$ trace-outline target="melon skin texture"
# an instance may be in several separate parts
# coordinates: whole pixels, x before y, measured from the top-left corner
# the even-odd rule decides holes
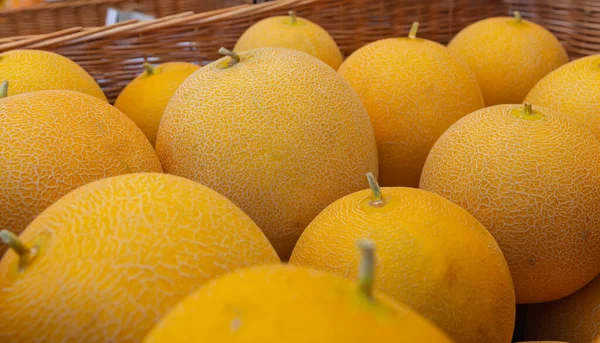
[[[151,72],[147,70],[143,73],[139,75],[124,88],[115,101],[115,107],[131,118],[134,123],[142,130],[152,145],[155,145],[157,130],[164,111],[169,101],[179,86],[187,77],[200,68],[200,67],[194,64],[185,62],[167,62],[154,67],[148,67]]]
[[[368,112],[374,129],[378,147],[379,159],[379,183],[383,186],[397,186],[418,187],[421,171],[429,150],[442,133],[452,124],[465,115],[484,107],[483,97],[475,76],[466,63],[455,56],[449,49],[435,42],[418,38],[401,38],[385,39],[370,43],[356,51],[346,59],[338,72],[350,83],[361,99]]]
[[[179,88],[168,105],[158,130],[156,150],[166,172],[195,180],[221,193],[238,205],[261,227],[283,260],[287,260],[301,232],[320,211],[338,198],[364,188],[364,174],[370,171],[377,173],[377,152],[373,131],[367,113],[354,91],[335,71],[319,60],[303,52],[284,48],[262,48],[241,53],[241,62],[228,67],[232,59],[225,57],[205,66],[188,78]]]
[[[359,273],[359,261],[354,242],[361,237],[369,237],[377,247],[377,266],[375,287],[393,297],[396,301],[408,304],[413,309],[436,324],[458,342],[471,342],[506,343],[511,342],[515,320],[515,294],[508,266],[498,245],[488,231],[467,211],[438,195],[418,189],[399,187],[390,188],[382,187],[381,191],[384,201],[383,205],[372,206],[372,190],[363,190],[344,197],[327,207],[306,229],[301,236],[290,259],[291,264],[327,271],[354,280]]]
[[[36,216],[66,193],[84,184],[103,178],[122,174],[140,172],[163,172],[157,155],[139,128],[126,116],[108,103],[95,97],[79,92],[58,90],[25,93],[0,99],[0,195],[0,228],[11,230],[16,233],[21,232]]]
[[[304,18],[294,16],[293,20],[291,16],[276,16],[260,20],[251,26],[241,35],[236,44],[233,51],[238,52],[267,47],[277,47],[294,49],[305,52],[319,59],[327,64],[332,68],[337,70],[343,61],[343,57],[337,44],[327,31],[317,24]]]
[[[73,61],[59,54],[53,52],[33,49],[18,49],[0,53],[0,81],[9,81],[10,86],[8,92],[8,96],[35,91],[50,90],[70,90],[85,93],[96,97],[107,102],[107,98],[100,87],[89,73]]]
[[[524,19],[518,20],[512,17],[494,17],[481,20],[470,25],[463,29],[449,42],[448,47],[467,62],[475,74],[484,96],[486,106],[502,104],[513,104],[522,102],[533,86],[548,73],[568,62],[568,54],[555,36],[545,28],[533,22]]]
[[[228,274],[212,281],[182,301],[152,330],[142,343],[194,343],[199,342],[246,343],[275,343],[286,342],[293,343],[316,342],[322,343],[403,342],[426,343],[432,342],[447,343],[453,342],[444,332],[406,305],[394,302],[381,293],[375,293],[373,301],[364,296],[353,282],[324,272],[287,265],[277,266],[261,266],[242,269]]]
[[[546,302],[564,297],[580,289],[600,272],[600,189],[600,143],[587,128],[563,115],[538,107],[529,115],[522,104],[492,106],[472,113],[457,122],[436,142],[425,164],[420,187],[439,194],[461,206],[475,216],[495,237],[507,259],[515,286],[518,303]]]
[[[556,339],[563,340],[574,343],[583,343],[598,342],[594,340],[600,333],[600,328],[597,326],[600,321],[600,314],[597,309],[600,305],[600,277],[597,277],[583,288],[567,297],[551,302],[539,304],[529,305],[527,309],[527,320],[525,337],[529,339]]]
[[[568,116],[585,125],[600,139],[600,53],[578,59],[564,65],[545,76],[537,83],[525,98],[524,102],[543,107]]]
[[[107,178],[87,184],[67,194],[36,218],[20,237],[27,247],[37,247],[37,254],[21,273],[18,269],[19,257],[13,250],[7,251],[0,263],[0,341],[13,343],[48,342],[140,342],[156,322],[181,299],[212,278],[232,270],[250,265],[279,263],[276,253],[264,235],[246,214],[221,195],[199,184],[181,177],[157,173],[137,173]]]

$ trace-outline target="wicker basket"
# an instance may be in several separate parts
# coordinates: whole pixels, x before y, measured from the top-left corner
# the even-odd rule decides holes
[[[345,56],[367,43],[380,38],[406,34],[413,21],[420,21],[419,35],[445,43],[462,27],[481,18],[508,13],[503,2],[491,0],[468,0],[431,2],[408,0],[280,0],[258,4],[250,4],[196,14],[188,12],[144,22],[130,21],[107,27],[95,27],[83,28],[79,26],[45,35],[13,37],[0,39],[0,52],[16,48],[31,48],[51,50],[69,57],[90,72],[105,90],[107,96],[112,102],[124,86],[136,75],[142,71],[142,61],[156,63],[173,60],[186,61],[202,64],[219,57],[217,52],[220,46],[232,47],[244,30],[257,20],[268,16],[284,14],[293,8],[300,15],[318,23],[331,33]]]
[[[500,15],[509,15],[512,10],[520,10],[525,18],[530,18],[554,31],[563,42],[573,58],[592,53],[600,52],[600,33],[594,33],[600,21],[600,1],[567,1],[531,0],[527,1],[477,0],[444,0],[438,1],[406,0],[279,0],[253,5],[249,4],[196,14],[188,12],[144,22],[130,21],[107,27],[76,27],[44,35],[15,37],[0,39],[0,52],[17,48],[31,48],[51,50],[71,58],[91,73],[103,88],[111,102],[133,77],[142,71],[142,61],[154,63],[176,60],[202,64],[219,57],[217,52],[220,46],[231,48],[245,29],[258,20],[269,16],[285,14],[293,8],[300,15],[318,23],[330,32],[346,56],[367,43],[381,38],[405,35],[413,21],[420,21],[419,36],[445,44],[462,28],[479,19]]]
[[[528,18],[547,28],[555,34],[563,43],[570,55],[571,59],[583,56],[600,53],[600,0],[532,0],[526,1],[520,0],[510,0],[505,2],[511,8],[520,10],[524,17]]]
[[[78,26],[85,27],[92,27],[104,25],[107,11],[109,7],[125,10],[135,10],[150,14],[156,17],[162,17],[188,11],[201,12],[243,4],[251,4],[253,0],[66,0],[58,2],[50,2],[22,9],[10,9],[0,10],[0,37],[8,37],[22,35],[28,35],[48,33]]]

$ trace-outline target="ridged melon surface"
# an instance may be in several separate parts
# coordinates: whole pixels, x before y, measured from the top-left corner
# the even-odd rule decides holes
[[[511,341],[515,319],[515,293],[508,265],[497,243],[487,230],[471,215],[459,206],[436,194],[418,189],[399,187],[382,187],[381,192],[383,198],[381,203],[374,202],[372,190],[363,190],[344,197],[327,207],[305,230],[296,245],[290,260],[291,264],[323,270],[352,279],[359,275],[359,260],[355,250],[356,241],[362,237],[369,237],[377,246],[377,275],[375,287],[390,295],[397,301],[407,304],[440,327],[458,342],[471,343],[507,343]]]
[[[377,173],[377,151],[372,127],[365,109],[357,95],[336,71],[317,59],[303,52],[284,48],[261,48],[240,54],[241,61],[237,63],[230,57],[225,57],[205,66],[186,79],[174,95],[163,116],[158,132],[156,148],[166,172],[186,177],[208,186],[226,196],[248,213],[265,233],[283,259],[287,259],[302,231],[318,213],[335,200],[365,187],[364,174],[370,171]]]
[[[21,232],[36,216],[66,193],[81,185],[106,177],[135,172],[162,172],[161,164],[154,150],[142,132],[128,117],[106,102],[95,97],[79,92],[58,90],[25,93],[0,99],[0,195],[0,228],[9,229],[17,233]]]
[[[279,263],[276,253],[262,232],[250,218],[223,196],[199,184],[181,177],[157,173],[138,173],[107,178],[87,184],[67,194],[36,218],[20,237],[24,244],[36,252],[30,263],[19,272],[20,257],[12,250],[6,253],[0,264],[0,341],[15,343],[46,342],[139,343],[147,333],[176,303],[210,279],[232,270],[250,265]]]
[[[339,48],[334,40],[328,32],[319,25],[307,19],[296,16],[294,12],[287,16],[276,16],[263,19],[250,26],[239,38],[234,48],[235,53],[265,47],[278,47],[294,49],[305,52],[323,61],[333,68],[337,70],[342,62],[343,57]]]
[[[340,74],[351,84],[360,97],[368,112],[374,129],[378,147],[379,159],[379,181],[382,186],[395,186],[418,187],[422,168],[430,149],[442,133],[452,124],[465,115],[484,107],[483,97],[474,74],[466,63],[457,57],[447,48],[435,42],[417,37],[386,38],[369,44],[356,51],[346,59],[339,69]]]
[[[531,110],[522,105],[497,105],[474,112],[464,117],[447,130],[435,144],[425,164],[420,187],[439,194],[463,207],[477,218],[496,238],[508,262],[516,290],[517,303],[546,302],[567,296],[581,288],[600,272],[600,166],[600,141],[584,126],[558,113],[538,107]]]
[[[406,305],[395,302],[377,291],[371,300],[363,295],[355,282],[323,272],[296,266],[285,265],[281,266],[259,266],[233,272],[216,279],[182,301],[151,332],[143,343],[192,343],[209,342],[232,343],[304,343],[308,342],[335,343],[341,342],[350,343],[377,342],[382,343],[402,342],[423,343],[449,343],[453,342],[444,332]]]
[[[144,133],[154,147],[159,124],[165,109],[176,90],[187,77],[200,68],[199,66],[191,63],[183,62],[167,62],[154,67],[147,65],[146,71],[135,78],[123,89],[115,101],[115,107],[119,109],[136,123]]]
[[[0,53],[0,82],[5,81],[9,81],[10,85],[8,93],[9,96],[28,92],[44,90],[69,90],[82,92],[99,98],[108,101],[102,90],[91,75],[80,66],[68,58],[54,52],[34,49],[18,49]]]
[[[486,106],[520,103],[537,82],[553,70],[568,62],[567,52],[555,36],[544,27],[528,20],[522,19],[519,14],[515,17],[495,17],[483,19],[468,26],[462,30],[449,42],[448,47],[466,61],[474,72],[484,97]]]
[[[596,136],[600,139],[600,53],[578,59],[564,65],[542,78],[533,88],[525,98],[524,102],[550,109],[568,116],[587,126]]]
[[[597,342],[596,338],[600,336],[600,312],[598,311],[600,307],[600,276],[598,276],[584,287],[575,293],[567,297],[551,302],[539,304],[529,305],[527,309],[527,320],[525,337],[529,339],[558,339],[567,341],[573,343],[586,343]]]

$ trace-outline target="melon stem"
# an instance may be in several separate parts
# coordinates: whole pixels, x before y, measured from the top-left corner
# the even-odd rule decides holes
[[[365,296],[371,300],[373,299],[373,287],[375,275],[375,245],[373,241],[369,239],[360,239],[358,242],[358,247],[361,255],[358,270],[358,275],[359,289]]]
[[[523,111],[525,115],[533,115],[534,113],[533,109],[531,104],[524,104],[524,108]]]
[[[14,233],[5,229],[0,231],[0,239],[7,245],[12,249],[21,257],[27,257],[32,251],[27,247],[24,244]]]
[[[0,99],[3,98],[7,97],[8,90],[8,86],[9,84],[7,80],[4,80],[0,86]]]
[[[522,16],[520,12],[518,11],[514,11],[513,14],[516,21],[520,23],[521,21],[522,23]]]
[[[369,185],[369,186],[372,192],[372,201],[368,204],[375,207],[379,207],[384,205],[384,201],[381,189],[379,185],[370,171],[366,174]]]
[[[240,62],[240,56],[236,53],[230,50],[223,47],[221,47],[218,52],[223,55],[230,57],[232,59],[229,65],[230,66],[232,66]]]
[[[154,75],[156,73],[156,69],[149,63],[145,62],[144,64],[143,62],[143,66],[145,70],[149,76]]]
[[[292,24],[296,23],[297,19],[296,16],[296,12],[292,10],[293,11],[289,11],[288,13],[290,17],[290,23]]]
[[[419,22],[413,22],[413,23],[409,32],[408,38],[412,39],[416,39],[416,37],[419,25]]]

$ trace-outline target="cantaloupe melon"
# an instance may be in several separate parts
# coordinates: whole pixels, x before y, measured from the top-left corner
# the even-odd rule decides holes
[[[317,24],[307,19],[297,16],[294,11],[290,11],[288,16],[275,16],[263,19],[255,23],[246,30],[239,38],[233,50],[238,53],[243,51],[266,47],[278,47],[294,49],[305,52],[317,58],[337,70],[344,59],[339,48],[334,40],[327,31]]]
[[[100,87],[89,73],[80,66],[68,58],[54,52],[34,49],[19,49],[0,53],[0,80],[6,80],[10,82],[9,96],[28,92],[44,90],[69,90],[82,92],[99,98],[106,101],[107,99]]]
[[[587,126],[596,136],[600,139],[600,53],[575,60],[560,67],[544,77],[537,83],[525,98],[525,102],[553,110],[568,116]]]
[[[157,173],[135,173],[102,179],[80,187],[64,196],[36,218],[18,239],[5,229],[0,236],[13,247],[0,262],[0,341],[15,343],[46,342],[120,342],[140,342],[150,329],[173,305],[210,279],[232,270],[250,265],[279,264],[276,253],[262,232],[250,218],[223,196],[199,184],[181,177]]]
[[[458,342],[471,343],[510,343],[515,321],[515,294],[509,269],[500,248],[489,232],[467,211],[438,195],[418,189],[399,187],[380,188],[370,174],[371,190],[363,190],[344,197],[330,205],[313,220],[300,237],[290,259],[291,264],[323,270],[353,279],[359,274],[359,261],[353,244],[359,237],[369,237],[378,247],[378,266],[376,287],[390,295],[397,301],[405,303],[435,323]]]
[[[262,48],[238,54],[222,50],[227,56],[203,67],[185,80],[171,99],[159,126],[156,149],[166,172],[190,178],[210,187],[225,195],[250,215],[271,241],[282,259],[287,259],[302,231],[319,212],[336,199],[363,188],[365,172],[372,171],[377,172],[377,153],[375,139],[368,115],[356,94],[337,72],[309,54],[286,48]]]
[[[81,92],[57,90],[24,93],[0,99],[0,190],[0,228],[19,233],[40,213],[63,195],[77,187],[101,178],[135,172],[162,172],[161,164],[154,150],[142,132],[129,118],[105,101]]]
[[[449,49],[435,42],[416,37],[417,22],[408,37],[382,39],[371,43],[356,51],[346,59],[338,71],[353,87],[368,111],[374,129],[378,147],[379,159],[379,181],[382,186],[403,186],[418,187],[421,171],[429,150],[442,133],[453,123],[463,116],[484,106],[483,98],[474,74],[464,62],[456,57]]]
[[[548,73],[568,62],[568,54],[556,37],[545,28],[531,21],[521,18],[519,12],[515,12],[515,17],[497,17],[487,18],[476,22],[464,28],[449,42],[448,47],[466,61],[474,72],[484,97],[487,106],[502,104],[520,103],[535,84]]]
[[[239,270],[216,279],[182,301],[146,337],[143,343],[194,343],[199,342],[242,343],[302,343],[309,342],[332,343],[396,342],[429,343],[448,343],[452,341],[444,332],[406,305],[392,301],[384,295],[372,289],[375,256],[369,242],[362,242],[364,251],[361,276],[357,283],[325,272],[289,265],[252,267]]]
[[[600,314],[598,311],[600,304],[600,276],[598,276],[584,287],[575,293],[564,298],[551,302],[539,304],[529,305],[527,309],[527,321],[525,334],[527,339],[536,339],[540,340],[549,339],[558,339],[568,341],[574,343],[588,343],[593,342],[596,337],[600,335],[600,329],[597,324],[600,323]]]
[[[115,101],[115,107],[132,119],[144,133],[153,146],[155,145],[156,135],[161,118],[168,103],[172,96],[183,81],[200,67],[194,64],[185,62],[166,62],[155,67],[149,64],[145,64],[145,72],[139,75],[126,86],[121,92]]]
[[[543,108],[513,104],[492,106],[467,115],[447,130],[434,145],[425,164],[420,187],[439,194],[461,206],[475,216],[496,238],[507,260],[515,284],[517,300],[520,304],[551,301],[569,295],[585,285],[600,272],[600,155],[600,142],[587,128],[563,115]]]

